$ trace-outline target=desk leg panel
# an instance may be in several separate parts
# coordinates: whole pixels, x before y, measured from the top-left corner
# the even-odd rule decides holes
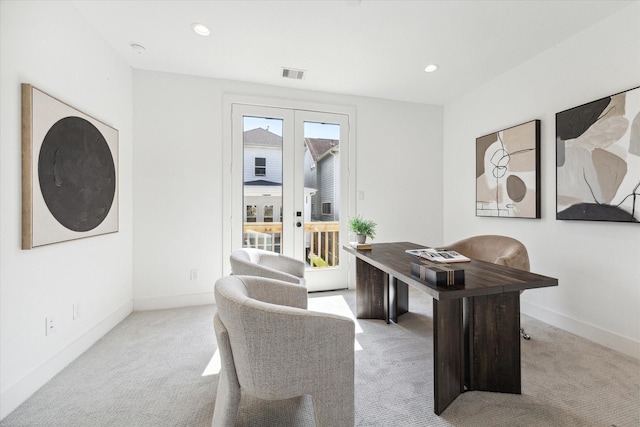
[[[464,374],[463,361],[464,341],[462,300],[458,299],[437,301],[439,300],[433,299],[433,308],[434,364],[434,412],[439,416],[453,400],[464,391]]]
[[[409,310],[409,293],[408,284],[396,279],[397,287],[396,296],[397,300],[396,304],[398,316],[407,313]]]
[[[381,270],[358,258],[356,260],[356,317],[362,319],[380,319],[389,322],[389,296],[388,275]]]
[[[521,362],[519,330],[520,326],[519,309],[519,292],[510,292],[509,293],[465,298],[464,310],[465,348],[465,356],[467,361],[465,365],[465,384],[469,390],[478,390],[521,394]]]
[[[397,323],[399,316],[408,312],[408,285],[391,275],[388,275],[389,282],[388,285],[389,290],[388,292],[389,318],[391,322]]]

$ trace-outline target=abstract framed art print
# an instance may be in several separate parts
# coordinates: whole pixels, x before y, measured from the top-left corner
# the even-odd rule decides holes
[[[22,84],[22,248],[26,249],[71,240],[94,236],[118,231],[118,131],[111,127],[50,96],[29,84]]]
[[[640,223],[640,86],[633,89],[600,99],[556,114],[556,219],[561,220],[583,220]]]
[[[540,120],[534,120],[510,128],[489,134],[476,139],[476,216],[523,218],[540,218]]]

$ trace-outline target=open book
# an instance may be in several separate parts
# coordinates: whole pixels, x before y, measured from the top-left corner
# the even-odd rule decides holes
[[[426,248],[419,249],[409,249],[405,251],[409,254],[423,258],[427,260],[444,263],[469,262],[470,260],[469,258],[455,251],[448,250],[444,249]]]

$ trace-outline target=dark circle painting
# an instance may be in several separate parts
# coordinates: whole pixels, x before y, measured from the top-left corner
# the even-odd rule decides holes
[[[99,226],[107,216],[113,203],[116,189],[116,171],[111,151],[103,135],[93,124],[83,118],[71,116],[59,120],[49,129],[41,145],[38,162],[38,174],[40,187],[43,198],[50,212],[59,223],[68,229],[78,232],[90,231]]]

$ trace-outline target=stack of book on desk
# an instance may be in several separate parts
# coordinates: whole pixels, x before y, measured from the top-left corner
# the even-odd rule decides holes
[[[433,263],[429,261],[422,261],[419,263],[411,263],[411,274],[420,279],[442,287],[464,284],[464,269],[459,267]]]

